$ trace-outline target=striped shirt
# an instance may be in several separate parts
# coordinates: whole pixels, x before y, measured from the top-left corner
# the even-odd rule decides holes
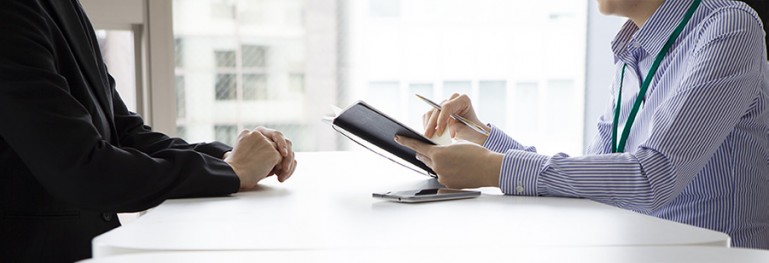
[[[640,29],[630,21],[625,24],[612,43],[616,70],[607,109],[598,121],[598,134],[585,156],[571,157],[562,153],[552,156],[537,154],[535,147],[525,147],[494,127],[484,147],[504,155],[500,177],[500,187],[505,194],[574,197],[588,198],[596,201],[666,219],[727,233],[736,247],[769,248],[769,73],[762,24],[756,13],[743,3],[726,0],[704,0],[661,64],[651,84],[628,137],[625,153],[611,153],[613,111],[616,103],[621,70],[627,64],[623,86],[619,131],[623,128],[643,80],[657,54],[680,21],[693,0],[667,0]]]

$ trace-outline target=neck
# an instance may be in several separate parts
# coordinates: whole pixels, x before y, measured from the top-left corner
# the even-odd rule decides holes
[[[626,14],[627,17],[636,24],[640,29],[645,23],[658,8],[663,4],[665,0],[642,0],[640,1],[635,1],[634,6],[632,6]]]

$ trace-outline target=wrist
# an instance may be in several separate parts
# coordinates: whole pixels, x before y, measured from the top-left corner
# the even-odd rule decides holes
[[[500,187],[500,175],[502,163],[505,155],[493,152],[490,152],[487,160],[489,165],[486,165],[486,171],[484,171],[485,177],[485,185],[492,187]]]
[[[242,171],[241,170],[230,157],[231,157],[231,152],[226,152],[223,157],[223,161],[231,168],[238,178],[240,183],[240,189],[246,189],[248,183],[246,179],[241,176],[242,175]]]
[[[476,142],[477,144],[482,146],[485,145],[485,144],[489,137],[489,135],[480,134],[479,132],[477,139],[476,137]],[[486,132],[489,134],[490,134],[490,129]]]

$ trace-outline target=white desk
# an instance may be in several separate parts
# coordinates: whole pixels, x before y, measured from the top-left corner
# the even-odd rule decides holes
[[[364,262],[379,263],[408,262],[433,263],[456,262],[531,262],[613,263],[686,262],[709,263],[714,262],[732,263],[769,262],[769,251],[718,247],[523,247],[513,248],[441,250],[436,249],[354,250],[293,251],[212,251],[141,253],[112,256],[83,261],[82,263],[185,262],[292,262],[303,263],[326,262]]]
[[[267,250],[382,249],[426,248],[437,249],[504,248],[542,246],[657,246],[680,245],[728,246],[729,238],[725,234],[647,216],[582,199],[543,198],[502,196],[497,189],[484,189],[484,195],[475,199],[417,204],[401,204],[371,198],[371,192],[415,189],[431,181],[421,176],[368,152],[298,153],[299,168],[288,182],[279,185],[274,178],[267,179],[258,190],[236,194],[230,197],[169,200],[132,223],[99,236],[93,240],[94,257],[136,252],[211,250]]]

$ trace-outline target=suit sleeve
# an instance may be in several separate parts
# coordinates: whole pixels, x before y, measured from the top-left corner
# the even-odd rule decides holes
[[[57,73],[58,63],[54,58],[67,50],[53,45],[50,25],[45,20],[37,1],[0,1],[0,89],[0,135],[18,155],[40,184],[56,197],[83,208],[102,211],[134,211],[146,209],[158,205],[167,198],[181,197],[225,195],[238,190],[239,180],[230,167],[218,158],[184,147],[149,147],[137,142],[135,147],[116,147],[104,139],[93,125],[92,116],[70,93],[71,89],[84,89],[88,87],[71,87],[65,78]],[[146,152],[138,148],[156,149]]]
[[[219,142],[190,144],[179,138],[172,138],[162,133],[152,131],[152,128],[144,124],[143,119],[138,114],[129,111],[117,92],[112,88],[113,111],[115,119],[115,123],[120,141],[120,146],[134,148],[148,154],[152,155],[164,150],[174,149],[183,150],[191,150],[209,155],[216,158],[222,158],[225,152],[232,150],[232,147]],[[110,76],[110,83],[114,88],[114,81]]]

